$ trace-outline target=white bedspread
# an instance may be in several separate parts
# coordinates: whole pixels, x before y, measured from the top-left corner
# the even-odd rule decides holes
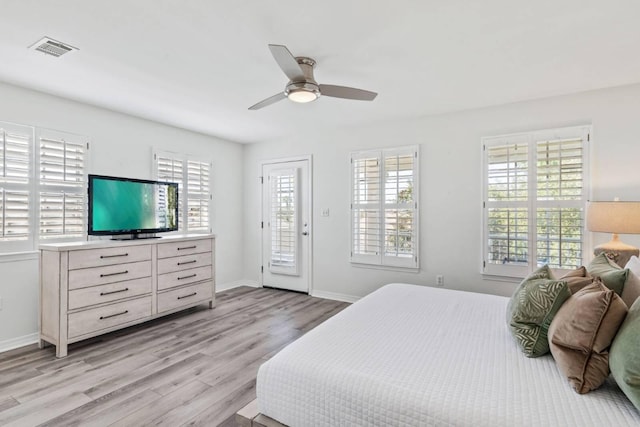
[[[258,407],[260,412],[289,426],[424,426],[598,426],[640,426],[640,414],[611,380],[598,390],[585,395],[576,394],[559,371],[550,355],[529,360],[517,348],[506,327],[505,312],[508,299],[503,297],[401,284],[392,284],[381,288],[317,327],[287,347],[260,367],[257,380]]]

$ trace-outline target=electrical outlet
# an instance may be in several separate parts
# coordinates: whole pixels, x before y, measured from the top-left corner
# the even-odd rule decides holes
[[[324,217],[328,217],[330,216],[330,212],[329,208],[323,208],[321,211],[321,216]]]
[[[439,287],[444,287],[444,276],[442,275],[437,275],[436,278],[436,285]]]

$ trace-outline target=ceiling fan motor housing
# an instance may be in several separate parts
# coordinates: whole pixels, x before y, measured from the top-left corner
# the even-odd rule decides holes
[[[315,80],[313,74],[313,70],[316,63],[313,59],[306,57],[297,57],[295,58],[303,72],[302,78],[289,81],[285,89],[285,95],[291,100],[297,102],[309,102],[318,98],[321,95],[319,86]]]

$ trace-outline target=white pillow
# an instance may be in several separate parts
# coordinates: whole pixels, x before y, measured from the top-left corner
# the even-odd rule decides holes
[[[624,268],[629,269],[629,273],[626,280],[621,297],[627,306],[630,307],[640,296],[640,260],[637,256],[632,256]]]
[[[627,263],[624,268],[628,269],[632,272],[637,276],[640,277],[640,259],[636,256],[632,256]]]

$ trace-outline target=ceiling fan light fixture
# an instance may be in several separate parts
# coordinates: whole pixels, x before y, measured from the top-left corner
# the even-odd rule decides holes
[[[299,103],[306,103],[311,102],[315,100],[319,97],[319,92],[314,91],[302,88],[298,89],[294,89],[289,91],[287,95],[288,99],[294,102]]]

